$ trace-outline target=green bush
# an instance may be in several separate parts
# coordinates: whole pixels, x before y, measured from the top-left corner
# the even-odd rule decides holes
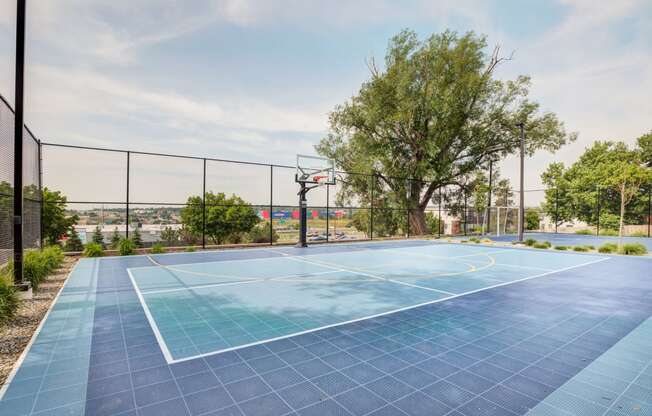
[[[599,231],[599,235],[604,236],[618,236],[619,234],[617,230],[611,229],[602,229]]]
[[[118,244],[118,249],[119,255],[124,256],[126,256],[131,255],[135,253],[135,245],[131,239],[127,238],[122,238]]]
[[[18,292],[13,283],[13,278],[9,267],[4,267],[0,272],[0,326],[15,316],[19,306],[20,301]]]
[[[524,242],[526,246],[530,246],[530,247],[534,246],[537,242],[535,239],[531,238],[527,238]]]
[[[42,254],[49,270],[51,271],[56,269],[60,267],[63,263],[65,255],[62,249],[59,245],[51,245],[42,250]]]
[[[551,244],[548,242],[537,242],[532,245],[533,248],[542,249],[547,249],[551,247]]]
[[[594,250],[596,249],[595,246],[591,245],[584,245],[584,247],[585,247],[589,250]]]
[[[99,243],[92,242],[87,244],[86,243],[83,254],[85,257],[99,257],[103,256],[103,249],[101,244]]]
[[[613,243],[606,243],[604,244],[597,249],[601,253],[614,253],[618,251],[618,247],[617,244]]]
[[[620,251],[621,254],[630,255],[643,255],[647,253],[647,249],[643,244],[637,243],[628,243],[623,245]]]
[[[270,243],[270,233],[272,242],[277,242],[279,238],[278,234],[275,230],[271,230],[269,222],[267,222],[253,228],[248,234],[248,240],[254,243]]]
[[[555,246],[554,249],[556,250],[563,251],[568,250],[568,246],[561,245],[559,246]]]
[[[469,237],[469,241],[470,241],[477,244],[478,243],[482,242],[481,241],[479,238],[475,237],[471,237],[470,239]]]
[[[66,239],[64,250],[70,252],[79,252],[83,251],[83,244],[78,234],[74,228],[70,232],[67,241]]]
[[[154,243],[151,248],[150,253],[155,254],[160,254],[165,253],[165,249],[161,243]]]
[[[575,231],[575,234],[582,235],[593,235],[594,233],[592,230],[588,229],[581,229],[583,230],[579,230]]]
[[[186,252],[194,252],[196,251],[195,247],[191,246],[187,246],[184,250]]]
[[[587,252],[588,250],[589,249],[585,246],[574,246],[573,249],[573,251],[580,252]]]
[[[34,290],[38,290],[39,285],[44,281],[51,270],[49,267],[48,263],[41,251],[28,251],[23,258],[23,272],[24,279],[30,282]]]

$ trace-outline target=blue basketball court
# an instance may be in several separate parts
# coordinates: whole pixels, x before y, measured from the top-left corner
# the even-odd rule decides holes
[[[0,413],[10,415],[518,415],[652,415],[652,283],[649,259],[412,240],[315,246],[305,249],[287,247],[88,259],[79,262],[2,394]]]

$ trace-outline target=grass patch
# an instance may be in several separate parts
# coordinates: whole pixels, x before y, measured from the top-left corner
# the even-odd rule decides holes
[[[592,230],[586,229],[581,229],[583,230],[579,230],[575,231],[575,234],[580,235],[592,235],[594,234]]]
[[[525,245],[531,247],[538,243],[537,242],[535,239],[531,238],[527,238],[524,242]]]
[[[590,250],[585,246],[574,246],[573,249],[573,251],[580,252],[586,252]]]
[[[642,231],[637,231],[630,234],[631,237],[648,237],[647,233]]]
[[[533,248],[542,249],[548,249],[552,247],[551,243],[547,241],[543,241],[545,242],[535,242],[532,246]]]
[[[196,251],[195,247],[191,246],[189,246],[184,249],[185,252],[194,252]]]
[[[555,246],[554,248],[555,250],[564,251],[568,250],[569,247],[564,245],[559,245],[561,246]]]
[[[599,235],[602,236],[618,236],[619,234],[617,230],[609,229],[603,229],[605,230],[600,230]]]
[[[469,241],[470,241],[477,244],[482,242],[481,241],[479,238],[475,237],[471,237],[470,239],[469,237]]]
[[[647,249],[643,244],[637,243],[629,243],[627,244],[623,244],[623,245],[620,251],[621,254],[630,255],[643,255],[647,253]]]

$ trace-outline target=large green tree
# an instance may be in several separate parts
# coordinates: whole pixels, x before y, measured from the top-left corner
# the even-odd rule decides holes
[[[77,215],[67,216],[65,210],[66,210],[67,198],[58,191],[51,191],[46,186],[43,190],[43,206],[42,217],[43,237],[47,244],[55,244],[65,235],[72,232],[73,225],[76,224],[79,218]]]
[[[650,169],[642,166],[645,152],[641,146],[631,149],[623,142],[597,141],[580,156],[577,161],[566,169],[562,163],[552,163],[542,175],[542,179],[547,188],[544,201],[542,205],[545,213],[551,218],[557,218],[559,223],[578,219],[592,225],[600,224],[601,228],[622,228],[623,224],[643,222],[647,211],[647,199],[643,188],[651,184]]]
[[[235,195],[228,197],[223,193],[206,192],[206,204],[205,231],[207,236],[216,244],[222,244],[230,240],[239,241],[242,234],[251,231],[258,223],[260,219],[251,205]],[[184,229],[196,236],[201,236],[203,227],[203,204],[201,196],[190,196],[187,201],[187,206],[181,210],[181,216]]]
[[[405,30],[390,40],[383,67],[379,67],[372,59],[369,65],[371,77],[350,100],[336,107],[330,116],[330,132],[316,148],[319,153],[335,159],[339,168],[351,172],[373,173],[377,183],[372,185],[362,176],[345,181],[341,192],[347,196],[357,196],[366,207],[371,203],[370,189],[392,195],[388,198],[399,207],[410,209],[409,221],[412,234],[422,234],[427,232],[424,210],[437,189],[450,184],[460,184],[460,179],[488,162],[516,152],[519,145],[517,123],[524,123],[527,135],[526,152],[530,154],[539,149],[555,150],[576,137],[566,133],[562,123],[551,113],[540,113],[538,104],[528,99],[530,80],[525,75],[509,81],[496,80],[495,71],[500,64],[510,60],[500,56],[499,47],[488,52],[486,39],[471,32],[463,35],[448,31],[433,35],[421,42],[414,31]]]

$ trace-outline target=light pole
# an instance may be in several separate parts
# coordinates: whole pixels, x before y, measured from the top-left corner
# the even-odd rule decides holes
[[[520,180],[519,203],[519,213],[518,236],[518,242],[523,244],[524,224],[524,218],[525,214],[524,209],[524,168],[525,146],[525,138],[524,123],[522,122],[516,125],[520,130]]]

